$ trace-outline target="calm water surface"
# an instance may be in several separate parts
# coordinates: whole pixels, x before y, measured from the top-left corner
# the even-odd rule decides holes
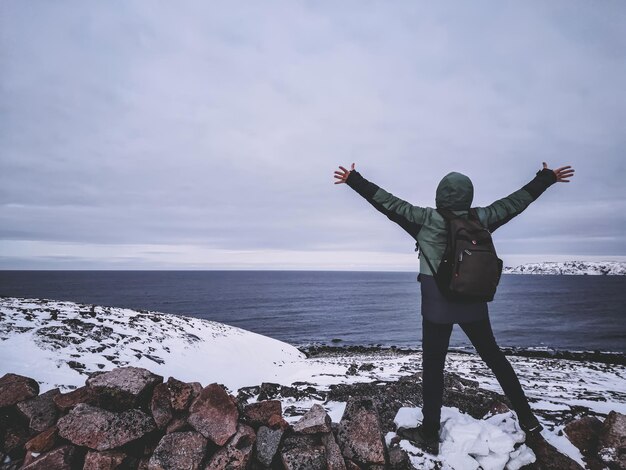
[[[361,345],[377,344],[419,347],[421,340],[420,285],[416,281],[416,273],[376,272],[252,271],[0,271],[0,295],[45,298],[175,313],[213,320],[240,327],[295,344],[328,343],[335,338],[343,340],[340,344]],[[501,346],[542,347],[571,350],[596,350],[626,352],[626,276],[567,276],[503,275],[495,300],[489,304],[490,317],[497,340]],[[455,325],[450,346],[468,346],[469,342],[459,327]]]

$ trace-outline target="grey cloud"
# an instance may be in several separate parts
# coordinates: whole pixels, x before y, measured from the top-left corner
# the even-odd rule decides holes
[[[436,184],[450,170],[469,174],[476,187],[475,205],[485,205],[516,190],[532,178],[544,160],[552,166],[571,163],[577,170],[573,183],[557,185],[496,235],[504,250],[511,253],[625,254],[624,169],[626,97],[620,90],[625,82],[626,8],[619,2],[603,4],[526,2],[522,4],[482,2],[465,5],[340,2],[249,4],[190,2],[180,5],[142,1],[95,4],[67,0],[59,2],[2,2],[0,10],[0,244],[24,240],[74,243],[199,245],[213,249],[411,252],[412,241],[345,186],[331,184],[334,168],[354,162],[365,177],[417,205],[433,206]]]

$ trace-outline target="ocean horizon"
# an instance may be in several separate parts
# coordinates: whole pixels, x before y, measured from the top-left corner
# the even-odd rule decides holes
[[[420,285],[416,280],[417,272],[399,271],[336,271],[306,270],[122,271],[106,270],[92,271],[0,270],[0,295],[10,297],[43,298],[115,307],[123,307],[184,315],[224,323],[278,339],[297,346],[324,345],[421,347]],[[494,301],[489,303],[490,318],[496,339],[501,347],[532,348],[578,351],[626,352],[626,327],[623,321],[626,276],[509,275],[504,274]],[[450,342],[450,348],[467,348],[472,346],[459,327],[455,325]]]

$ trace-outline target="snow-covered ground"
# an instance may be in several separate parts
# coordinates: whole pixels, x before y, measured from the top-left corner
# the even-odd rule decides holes
[[[172,376],[184,381],[219,382],[234,390],[244,386],[283,379],[282,365],[303,360],[306,356],[293,346],[265,336],[219,323],[182,316],[79,304],[68,302],[2,297],[0,301],[0,373],[12,372],[35,378],[40,382],[42,391],[57,387],[63,390],[84,385],[88,373],[128,365],[146,368],[166,378]]]
[[[503,274],[526,274],[587,275],[626,275],[626,262],[612,261],[597,262],[589,261],[568,261],[566,262],[552,262],[530,263],[514,267],[504,267]]]
[[[421,371],[421,352],[388,349],[359,352],[338,349],[309,357],[291,345],[241,329],[214,322],[175,315],[78,304],[68,302],[0,297],[0,376],[8,372],[29,376],[39,381],[42,392],[55,387],[66,390],[83,385],[89,373],[125,365],[144,367],[167,378],[171,376],[184,381],[198,381],[205,385],[214,382],[222,383],[235,393],[241,388],[269,382],[300,387],[314,386],[318,390],[328,390],[333,384],[396,380]],[[611,409],[626,414],[626,365],[537,357],[508,356],[545,428],[542,435],[557,448],[582,464],[580,453],[561,433],[564,421],[584,411],[604,417]],[[441,455],[437,458],[414,451],[413,462],[419,468],[434,468],[436,462],[445,469],[463,468],[472,459],[487,468],[498,468],[497,463],[506,453],[508,462],[521,462],[530,458],[531,450],[520,447],[506,450],[519,439],[512,415],[477,420],[453,408],[443,408]],[[479,382],[480,387],[502,393],[496,380],[477,355],[450,351],[446,363],[446,370]],[[287,416],[287,420],[293,422],[314,403],[322,404],[336,423],[341,419],[346,403],[326,401],[314,394],[300,398],[281,398],[284,407],[297,411]],[[397,421],[417,423],[421,410],[408,408],[398,411]],[[408,440],[401,443],[410,451]],[[495,462],[493,467],[487,466],[490,459]]]

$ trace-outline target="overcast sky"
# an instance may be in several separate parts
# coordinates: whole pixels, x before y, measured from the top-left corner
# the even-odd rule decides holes
[[[626,3],[622,1],[502,2],[307,2],[1,1],[0,5],[0,269],[356,269],[417,270],[413,239],[345,185],[334,185],[333,170],[354,162],[362,175],[392,193],[417,205],[433,207],[436,184],[450,170],[468,174],[475,186],[474,206],[483,206],[522,187],[546,161],[551,168],[569,164],[577,170],[573,182],[555,184],[520,216],[494,233],[497,250],[508,266],[528,261],[576,259],[626,259],[626,158]]]

